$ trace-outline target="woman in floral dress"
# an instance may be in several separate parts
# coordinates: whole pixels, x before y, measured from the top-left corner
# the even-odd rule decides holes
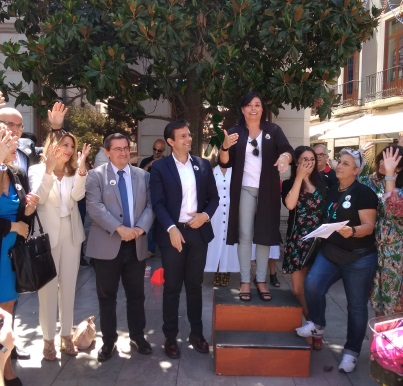
[[[297,165],[291,167],[291,178],[283,182],[282,193],[283,202],[289,211],[288,225],[286,242],[284,250],[284,255],[282,271],[291,275],[292,291],[303,308],[304,317],[309,321],[309,316],[304,295],[304,281],[309,267],[303,267],[301,262],[310,248],[313,239],[302,241],[303,237],[320,226],[323,212],[326,187],[320,176],[316,166],[317,162],[316,154],[312,148],[307,146],[300,146],[295,149],[297,161]]]
[[[360,182],[371,188],[378,196],[379,200],[375,231],[378,249],[378,267],[374,282],[374,286],[371,298],[371,303],[377,316],[388,315],[399,312],[403,312],[403,200],[403,147],[394,144],[378,154],[375,159],[376,172],[368,176],[360,176]]]

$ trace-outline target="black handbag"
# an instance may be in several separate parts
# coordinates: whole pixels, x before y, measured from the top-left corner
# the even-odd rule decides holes
[[[40,235],[35,237],[33,236],[34,230],[34,225],[32,225],[30,235],[26,241],[20,245],[14,247],[10,250],[9,255],[12,260],[14,269],[16,273],[16,289],[18,293],[34,292],[40,289],[58,275],[57,274],[55,264],[52,256],[49,238],[48,234],[43,232],[43,228],[37,213],[35,213],[39,225]]]
[[[322,239],[319,237],[315,237],[312,243],[311,244],[309,249],[304,257],[301,261],[301,263],[302,267],[309,266],[313,264],[315,258],[321,247]]]

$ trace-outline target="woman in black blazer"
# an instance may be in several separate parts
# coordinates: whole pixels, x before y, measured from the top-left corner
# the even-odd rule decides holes
[[[17,138],[12,136],[10,132],[7,132],[5,127],[0,127],[0,283],[1,287],[0,294],[0,308],[1,308],[12,314],[15,302],[18,297],[16,290],[16,278],[15,273],[12,268],[12,264],[9,254],[10,249],[22,242],[27,238],[29,231],[29,225],[39,199],[37,195],[28,193],[28,183],[26,175],[24,171],[15,167],[12,163],[16,158]],[[17,378],[12,368],[10,358],[8,358],[5,365],[4,372],[4,385],[22,385],[21,381]]]

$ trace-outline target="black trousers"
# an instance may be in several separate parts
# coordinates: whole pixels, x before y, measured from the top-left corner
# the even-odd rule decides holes
[[[192,334],[203,335],[202,314],[202,285],[208,244],[204,240],[200,231],[188,228],[180,230],[186,242],[181,252],[171,246],[160,247],[164,272],[163,313],[163,331],[166,338],[176,338],[178,331],[178,316],[180,295],[183,284],[185,285],[187,310],[187,314],[191,329]]]
[[[120,279],[124,288],[127,302],[127,319],[130,339],[133,340],[144,336],[144,329],[146,323],[144,305],[144,283],[145,261],[138,261],[136,251],[136,244],[134,240],[130,242],[122,242],[120,249],[116,258],[112,260],[108,260],[94,259],[95,263],[96,285],[99,304],[100,316],[100,325],[104,343],[110,345],[117,341],[118,336],[117,331],[116,304],[117,295]]]

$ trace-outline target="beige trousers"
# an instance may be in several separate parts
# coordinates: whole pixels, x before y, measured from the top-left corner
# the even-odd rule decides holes
[[[57,310],[59,305],[59,318],[61,327],[60,336],[69,336],[72,332],[76,283],[80,260],[81,244],[75,245],[73,243],[71,219],[70,216],[61,218],[60,231],[58,244],[52,250],[52,254],[55,264],[58,276],[38,291],[39,303],[39,322],[43,332],[43,338],[47,340],[53,340],[56,334]]]

